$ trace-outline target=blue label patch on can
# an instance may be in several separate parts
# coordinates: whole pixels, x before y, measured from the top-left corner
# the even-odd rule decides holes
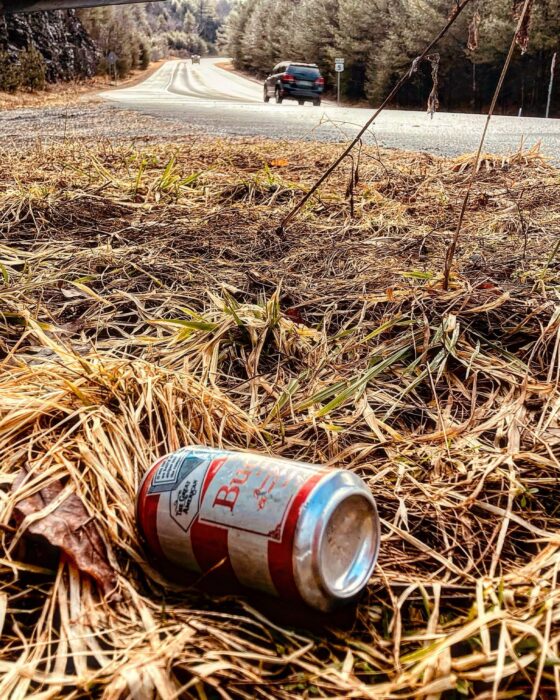
[[[179,450],[171,455],[160,464],[153,478],[148,490],[148,494],[166,493],[175,490],[180,483],[192,472],[206,460],[193,456],[191,450]]]

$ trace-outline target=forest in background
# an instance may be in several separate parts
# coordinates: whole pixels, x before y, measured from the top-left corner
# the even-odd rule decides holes
[[[97,72],[109,72],[107,57],[111,51],[118,56],[116,65],[117,73],[121,78],[132,69],[147,67],[150,61],[164,58],[169,52],[190,54],[195,53],[202,55],[214,52],[218,33],[231,8],[231,0],[168,0],[164,2],[100,7],[83,10],[78,13],[87,31],[99,49],[101,54]]]
[[[340,56],[345,58],[345,71],[342,75],[342,96],[351,101],[366,100],[373,104],[378,104],[414,59],[445,23],[454,4],[453,0],[244,0],[235,5],[222,31],[222,45],[239,69],[264,77],[280,60],[296,60],[318,63],[330,87],[335,83],[334,58]],[[477,0],[461,16],[436,49],[440,55],[439,74],[439,99],[441,109],[482,111],[489,103],[512,38],[519,0]],[[528,47],[525,54],[516,51],[497,110],[504,113],[543,116],[546,106],[552,56],[560,47],[560,2],[556,0],[535,0],[532,11]],[[431,89],[431,66],[426,62],[398,96],[397,107],[424,108]],[[551,115],[560,115],[560,91],[557,87],[553,95]]]
[[[0,91],[14,92],[20,89],[33,91],[40,90],[49,83],[87,78],[95,74],[115,76],[122,79],[135,69],[146,69],[151,62],[171,55],[206,54],[215,52],[217,37],[231,8],[231,0],[167,0],[163,2],[100,7],[77,11],[71,10],[9,15],[0,19]],[[117,57],[116,64],[110,67],[107,57],[112,51]]]

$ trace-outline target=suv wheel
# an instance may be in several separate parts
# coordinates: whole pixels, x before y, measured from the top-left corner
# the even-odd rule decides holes
[[[313,100],[313,106],[320,106],[321,104],[321,98],[318,98]]]
[[[283,102],[283,98],[281,94],[280,89],[279,87],[276,87],[275,92],[275,100],[277,104],[281,104]]]
[[[304,105],[305,101],[303,100],[298,100],[298,104],[301,106]]]
[[[264,88],[264,102],[267,103],[270,101],[270,97],[268,94],[267,88],[265,86]]]

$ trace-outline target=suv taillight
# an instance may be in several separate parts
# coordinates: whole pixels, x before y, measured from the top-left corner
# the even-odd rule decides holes
[[[283,73],[285,74],[282,74],[281,79],[282,82],[293,82],[295,79],[293,75],[287,73]]]
[[[315,84],[319,86],[324,86],[324,82],[325,82],[323,77],[319,76],[315,81]]]

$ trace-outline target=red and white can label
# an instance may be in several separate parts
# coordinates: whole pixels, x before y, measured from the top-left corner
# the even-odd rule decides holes
[[[183,448],[156,463],[146,478],[139,495],[138,512],[141,525],[149,545],[159,554],[185,568],[205,572],[216,567],[242,584],[283,595],[297,595],[293,573],[292,554],[295,531],[302,504],[326,471],[301,463],[255,455],[194,448]]]
[[[264,462],[260,457],[251,457],[235,456],[225,460],[208,484],[200,510],[200,520],[210,524],[221,525],[245,531],[280,542],[290,505],[300,488],[310,476],[309,471],[302,469],[288,469],[280,462]]]

